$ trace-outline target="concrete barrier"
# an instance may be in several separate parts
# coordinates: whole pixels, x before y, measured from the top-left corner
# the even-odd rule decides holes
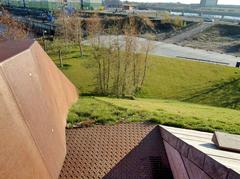
[[[239,168],[239,154],[232,152],[221,151],[210,144],[212,135],[211,133],[201,132],[191,130],[183,129],[171,128],[173,127],[160,126],[160,130],[163,141],[172,172],[175,179],[240,179]]]

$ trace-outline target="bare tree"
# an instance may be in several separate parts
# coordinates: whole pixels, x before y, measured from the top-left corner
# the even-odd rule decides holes
[[[61,10],[60,17],[59,17],[62,21],[62,26],[59,28],[62,28],[63,32],[64,39],[65,45],[68,43],[68,26],[69,28],[68,24],[67,17],[65,9],[65,5],[63,4],[62,3],[62,8]],[[61,33],[61,30],[60,31]]]
[[[1,35],[3,39],[13,40],[22,39],[26,39],[28,36],[28,29],[20,22],[13,18],[9,12],[3,9],[2,11],[3,13],[0,17],[0,24],[3,24],[4,28],[0,33],[0,37]]]
[[[103,30],[101,20],[101,18],[94,14],[91,18],[88,19],[87,24],[88,35],[91,48],[92,48],[92,51],[93,57],[97,65],[97,69],[98,73],[97,78],[97,92],[101,94],[105,94],[104,80],[103,73],[103,61],[102,54],[103,56],[101,45],[101,35]]]
[[[52,42],[50,44],[49,42],[48,51],[49,53],[53,53],[57,54],[59,62],[59,67],[62,68],[63,68],[63,55],[64,45],[63,47],[64,42],[63,39],[58,38],[54,38]]]
[[[120,88],[121,72],[121,64],[122,60],[121,53],[121,47],[119,37],[119,32],[117,27],[120,27],[115,24],[115,27],[113,27],[114,35],[115,33],[116,38],[113,43],[113,57],[111,57],[115,60],[113,62],[115,69],[114,67],[115,72],[113,86],[113,90],[114,94],[118,97],[120,97]]]
[[[171,17],[169,13],[164,13],[163,16],[162,24],[163,23],[171,24],[172,25],[174,29],[178,29],[183,27],[187,25],[186,24],[180,16],[172,17]]]
[[[147,71],[147,65],[150,48],[150,40],[148,40],[144,43],[140,44],[138,40],[138,36],[140,32],[138,28],[138,22],[134,16],[129,17],[129,19],[124,23],[123,28],[120,28],[121,24],[116,20],[113,25],[104,31],[99,17],[93,16],[88,22],[89,45],[91,46],[94,61],[96,65],[97,70],[97,92],[101,94],[106,95],[112,94],[118,97],[123,97],[127,95],[133,95],[137,90],[141,88],[146,77]],[[101,36],[105,33],[105,36]],[[120,32],[124,34],[120,35]]]
[[[79,48],[80,55],[82,58],[83,54],[82,40],[83,32],[83,23],[82,19],[79,15],[78,13],[75,13],[68,18],[68,22],[67,25],[68,23],[67,31],[69,31],[70,40],[77,44],[78,44]]]
[[[130,69],[132,65],[132,61],[133,62],[137,59],[132,59],[137,57],[135,55],[137,49],[136,48],[136,36],[138,32],[137,29],[136,23],[136,19],[132,16],[130,16],[128,21],[124,26],[124,40],[125,46],[124,55],[125,57],[123,61],[124,65],[123,65],[124,67],[122,83],[122,96],[125,96],[127,92],[131,91],[131,83],[130,83],[127,81],[131,79],[129,78],[128,77],[128,73],[130,76],[131,72]],[[126,85],[129,84],[128,86]]]
[[[143,73],[140,85],[139,87],[141,88],[143,85],[146,77],[147,71],[148,61],[149,53],[153,46],[152,41],[151,43],[151,39],[149,36],[146,43],[143,47],[143,50],[145,54],[144,57],[144,66]]]
[[[71,40],[71,36],[69,35],[71,30],[71,27],[69,23],[69,18],[66,13],[65,10],[65,4],[63,3],[60,5],[62,6],[60,11],[59,11],[57,15],[56,26],[57,27],[55,32],[55,36],[52,44],[55,48],[58,56],[60,67],[63,67],[63,54],[64,48],[66,51],[67,46]]]
[[[186,26],[186,24],[180,16],[176,16],[172,21],[172,23],[176,29],[178,29]]]
[[[145,36],[148,38],[141,42],[138,37],[142,32],[146,32],[141,28],[145,28],[147,27],[152,31],[153,27],[154,29],[154,25],[148,18],[144,16],[140,16],[136,17],[132,16],[134,17],[129,17],[129,21],[125,24],[124,32],[125,40],[125,60],[122,61],[126,64],[124,64],[125,67],[123,72],[122,93],[121,95],[123,96],[127,93],[131,95],[134,94],[141,89],[145,80],[147,72],[147,65],[149,53],[150,50],[152,45],[150,36]]]
[[[61,10],[57,13],[56,26],[57,27],[55,33],[55,37],[57,37],[59,39],[63,39],[64,41],[64,43],[62,45],[66,48],[68,44],[71,40],[70,34],[71,36],[70,30],[71,32],[71,27],[69,23],[70,22],[69,17],[66,12],[65,8],[65,4],[63,2],[61,5]]]

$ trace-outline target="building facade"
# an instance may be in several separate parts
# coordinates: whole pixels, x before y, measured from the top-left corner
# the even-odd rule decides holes
[[[218,0],[201,0],[200,5],[203,7],[216,6],[217,6]]]
[[[82,1],[83,3],[83,9],[90,10],[99,9],[102,5],[102,3],[103,5],[102,0],[84,0]]]
[[[106,8],[117,8],[121,7],[122,3],[120,0],[104,0],[103,3]]]

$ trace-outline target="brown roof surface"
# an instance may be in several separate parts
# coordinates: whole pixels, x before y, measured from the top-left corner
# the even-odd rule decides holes
[[[212,149],[210,142],[213,134],[170,127],[149,125],[142,123],[132,123],[130,124],[120,124],[112,126],[99,126],[87,128],[83,128],[67,129],[66,133],[67,137],[67,155],[62,169],[60,175],[59,179],[84,178],[125,179],[155,179],[163,178],[167,179],[176,178],[203,178],[208,179],[213,178],[234,179],[240,178],[236,169],[239,166],[237,154]],[[220,154],[226,156],[224,160],[219,159]],[[235,161],[230,160],[231,156]]]
[[[16,41],[4,41],[4,43],[0,43],[0,63],[5,60],[11,57],[16,55],[21,52],[29,48],[34,42],[34,40],[20,40]]]
[[[75,87],[56,66],[50,58],[37,42],[25,41],[18,42],[14,41],[0,44],[0,52],[1,60],[6,59],[3,63],[0,63],[0,132],[1,139],[0,146],[0,178],[8,179],[11,178],[29,179],[36,178],[41,179],[56,178],[58,177],[65,159],[66,151],[65,128],[68,109],[78,98],[78,94]],[[28,44],[31,47],[27,48]]]
[[[67,153],[63,167],[59,178],[127,178],[155,178],[151,175],[153,174],[150,164],[152,159],[154,166],[154,161],[159,160],[165,156],[161,157],[160,156],[164,150],[162,147],[159,127],[154,131],[155,126],[139,123],[133,123],[129,124],[121,124],[110,126],[99,126],[87,128],[66,129],[67,147]],[[157,170],[154,175],[158,175]],[[169,168],[168,162],[166,164]]]

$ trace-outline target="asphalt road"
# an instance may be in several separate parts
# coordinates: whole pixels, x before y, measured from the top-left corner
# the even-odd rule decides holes
[[[215,52],[198,49],[194,49],[189,47],[184,47],[172,44],[165,43],[161,42],[156,42],[155,47],[151,50],[151,54],[160,56],[175,57],[184,58],[182,59],[197,61],[211,63],[224,65],[231,66],[235,67],[237,62],[239,61],[240,63],[240,57],[236,57],[231,55],[223,54]]]
[[[201,49],[196,49],[188,47],[184,47],[173,44],[162,42],[154,41],[150,41],[151,47],[150,54],[153,55],[159,56],[174,57],[183,58],[181,59],[196,61],[210,63],[223,65],[235,67],[237,62],[240,62],[240,57],[236,57],[231,55],[223,54],[215,52],[203,50]],[[117,38],[116,36],[101,36],[101,41],[103,46],[107,46],[111,45],[116,42]],[[148,43],[147,39],[141,38],[137,38],[137,51],[142,52],[142,47]],[[124,49],[124,36],[118,36],[118,40],[119,44],[121,44],[122,49]],[[89,42],[85,40],[84,44],[89,44]],[[211,44],[207,44],[205,45],[209,45]]]

